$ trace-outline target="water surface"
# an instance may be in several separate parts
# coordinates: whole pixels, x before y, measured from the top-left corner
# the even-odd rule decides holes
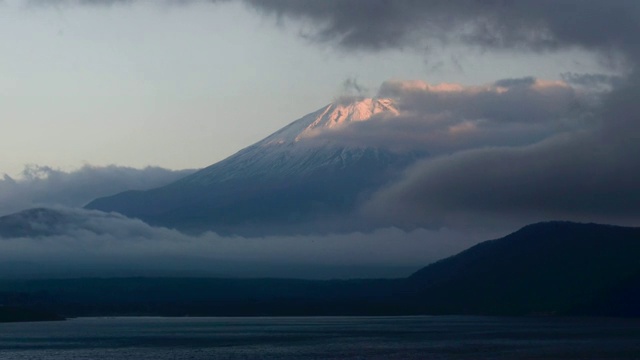
[[[254,318],[79,318],[64,322],[0,324],[0,360],[20,359],[155,359],[450,359],[640,359],[640,320],[608,319],[458,317],[440,316],[436,317],[420,316],[416,317],[334,317]]]

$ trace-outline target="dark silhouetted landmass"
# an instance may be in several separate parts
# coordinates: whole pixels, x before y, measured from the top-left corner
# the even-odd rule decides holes
[[[147,315],[180,316],[269,316],[402,314],[406,311],[399,302],[396,306],[394,299],[401,298],[404,289],[397,280],[349,280],[323,281],[280,279],[230,279],[196,278],[89,278],[61,280],[21,280],[0,282],[0,299],[15,304],[25,304],[59,312],[68,316]]]
[[[48,321],[57,321],[64,320],[64,318],[53,313],[45,311],[17,307],[5,306],[0,306],[0,323],[7,322],[25,322]]]
[[[512,315],[535,314],[554,314],[638,316],[640,311],[640,229],[592,224],[581,224],[566,222],[547,222],[527,226],[516,232],[498,240],[481,243],[459,254],[426,267],[411,276],[410,280],[420,292],[415,295],[421,301],[420,308],[427,312],[439,313]]]
[[[550,222],[531,225],[503,238],[479,244],[459,254],[425,267],[407,278],[391,280],[348,280],[322,281],[279,279],[146,278],[106,278],[55,280],[0,280],[0,301],[5,304],[34,307],[69,316],[112,315],[229,316],[358,315],[466,314],[471,315],[557,315],[600,316],[640,316],[640,229],[603,225]]]

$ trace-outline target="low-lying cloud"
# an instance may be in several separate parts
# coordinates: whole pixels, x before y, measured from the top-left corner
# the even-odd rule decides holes
[[[189,174],[195,170],[183,170],[177,171],[154,167],[148,167],[141,169],[111,165],[103,167],[86,165],[79,169],[71,171],[64,171],[45,166],[26,166],[20,177],[15,179],[5,174],[0,180],[0,216],[8,214],[33,207],[59,205],[74,207],[80,207],[94,199],[128,190],[144,190],[165,185]]]
[[[141,221],[103,212],[64,208],[34,209],[0,220],[2,233],[0,237],[0,267],[5,276],[58,277],[158,275],[178,276],[185,275],[196,276],[318,278],[392,277],[405,276],[427,264],[455,253],[495,233],[469,235],[451,230],[405,232],[395,228],[381,229],[369,234],[359,233],[332,235],[250,238],[220,236],[214,233],[206,233],[199,236],[189,236],[173,230],[149,226]]]

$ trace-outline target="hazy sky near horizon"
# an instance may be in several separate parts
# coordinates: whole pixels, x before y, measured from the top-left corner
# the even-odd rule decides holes
[[[392,79],[425,81],[430,83],[453,82],[468,85],[491,83],[499,79],[532,76],[545,79],[560,79],[562,73],[614,73],[602,58],[578,48],[549,52],[487,51],[460,46],[433,46],[426,50],[413,46],[383,47],[375,49],[353,47],[353,51],[309,38],[307,25],[303,22],[271,15],[247,3],[191,1],[48,1],[0,0],[0,154],[0,172],[16,178],[28,163],[68,171],[87,164],[99,166],[114,165],[142,168],[150,165],[174,169],[200,168],[216,162],[304,115],[317,109],[343,94],[356,91],[350,84],[356,83],[366,95],[375,96],[384,81]]]

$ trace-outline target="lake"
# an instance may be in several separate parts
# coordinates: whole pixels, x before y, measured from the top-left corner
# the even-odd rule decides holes
[[[171,359],[515,359],[640,359],[640,320],[608,319],[464,317],[460,316],[414,316],[410,317],[306,317],[284,318],[255,317],[241,318],[165,318],[145,317],[81,318],[60,322],[0,324],[0,360],[22,359],[152,359],[156,360]]]

